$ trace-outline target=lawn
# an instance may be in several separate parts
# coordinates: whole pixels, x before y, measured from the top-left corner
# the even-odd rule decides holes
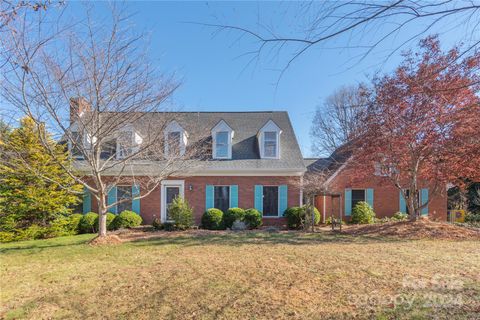
[[[478,241],[400,240],[346,236],[323,232],[312,235],[297,233],[259,233],[212,234],[204,236],[182,235],[128,242],[119,245],[92,247],[85,243],[94,236],[86,235],[0,245],[0,319],[45,318],[180,319],[232,319],[283,319],[350,318],[353,314],[360,318],[389,319],[428,318],[432,317],[454,319],[475,318],[480,311],[480,246]]]

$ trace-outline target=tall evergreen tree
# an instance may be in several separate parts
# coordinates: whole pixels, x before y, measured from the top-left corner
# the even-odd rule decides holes
[[[82,188],[75,185],[74,181],[65,171],[59,163],[66,167],[70,167],[70,161],[64,145],[59,144],[52,139],[43,126],[39,126],[30,118],[23,118],[19,127],[2,134],[1,146],[3,155],[0,161],[0,228],[4,221],[9,221],[10,227],[13,223],[16,228],[25,228],[32,224],[37,224],[45,226],[61,214],[68,214],[72,212],[71,207],[79,202],[79,195],[71,191],[75,190],[80,194]],[[52,146],[53,154],[45,151],[44,147],[41,143],[41,139],[46,140]]]

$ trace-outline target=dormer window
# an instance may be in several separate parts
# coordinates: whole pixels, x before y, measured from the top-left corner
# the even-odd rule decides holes
[[[260,158],[273,159],[280,159],[280,136],[282,132],[276,123],[271,120],[269,120],[260,130],[257,135],[260,154]]]
[[[277,155],[277,145],[278,147],[277,140],[277,132],[265,132],[264,135],[264,153],[265,157],[275,158]]]
[[[230,126],[222,119],[212,130],[212,137],[213,141],[212,148],[212,154],[214,159],[232,159],[232,141],[234,134],[234,132]]]
[[[171,121],[167,126],[164,133],[164,137],[165,141],[164,146],[165,158],[170,157],[175,157],[182,156],[185,154],[188,136],[186,131],[175,121]]]
[[[228,140],[229,133],[224,131],[220,132],[216,132],[216,158],[227,158],[228,156],[228,149],[229,145]]]
[[[123,131],[119,133],[119,136],[117,140],[117,144],[116,148],[117,152],[117,158],[120,159],[124,159],[124,158],[129,156],[133,153],[134,141],[134,135],[132,131]]]

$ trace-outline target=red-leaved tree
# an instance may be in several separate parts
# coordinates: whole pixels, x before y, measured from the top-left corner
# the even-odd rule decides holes
[[[362,128],[363,132],[353,153],[354,165],[358,167],[358,176],[370,173],[374,167],[402,192],[412,221],[420,217],[421,208],[428,206],[428,202],[422,203],[418,200],[419,183],[428,184],[430,197],[443,191],[449,183],[460,185],[469,179],[478,181],[480,170],[480,101],[479,97],[480,81],[480,52],[467,57],[462,56],[456,47],[444,53],[436,36],[421,40],[418,52],[408,52],[403,55],[404,59],[398,68],[391,74],[375,78],[371,95],[371,106]]]

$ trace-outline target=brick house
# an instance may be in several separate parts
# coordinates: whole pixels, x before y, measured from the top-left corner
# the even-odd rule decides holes
[[[154,217],[159,217],[163,221],[167,221],[167,207],[175,197],[181,196],[193,207],[195,221],[198,225],[206,209],[215,207],[224,211],[230,207],[255,208],[262,212],[264,224],[284,224],[283,212],[288,207],[301,205],[302,199],[298,184],[301,178],[306,171],[301,152],[287,112],[180,112],[171,114],[173,118],[165,128],[165,139],[177,138],[180,150],[185,150],[192,142],[189,134],[200,126],[208,132],[207,143],[211,145],[207,154],[203,160],[196,160],[192,164],[193,170],[187,174],[168,178],[162,181],[160,185],[145,197],[122,203],[109,211],[116,213],[126,210],[133,210],[142,216],[144,223],[151,223]],[[143,195],[145,191],[138,185],[117,185],[109,189],[107,203],[113,204],[118,199],[138,194]],[[155,168],[154,163],[132,162],[131,169],[139,180]],[[97,211],[98,207],[94,198],[85,192],[82,212]],[[142,129],[133,124],[134,137],[139,136],[141,141]],[[161,117],[162,113],[153,113],[148,117],[154,121],[156,117]],[[81,172],[82,166],[80,158],[75,163]]]
[[[303,159],[308,171],[327,171],[329,174],[326,185],[328,191],[325,195],[319,194],[315,200],[315,206],[321,212],[322,221],[331,216],[332,212],[334,216],[338,217],[341,213],[344,220],[348,220],[351,215],[353,207],[360,201],[364,201],[370,204],[374,210],[377,218],[390,217],[397,212],[401,212],[408,213],[406,203],[400,191],[387,180],[378,169],[373,166],[371,172],[365,175],[368,178],[355,178],[354,167],[348,160],[350,157],[351,153],[340,148],[327,158],[311,158]],[[428,202],[428,205],[421,210],[422,215],[427,216],[432,220],[437,220],[446,221],[447,217],[447,190],[446,185],[441,192],[435,195],[431,195],[429,184],[421,180],[418,185],[421,190],[418,195],[419,203],[424,204]],[[338,197],[331,197],[332,194]]]

